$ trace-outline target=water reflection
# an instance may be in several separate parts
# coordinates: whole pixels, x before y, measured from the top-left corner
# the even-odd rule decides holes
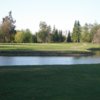
[[[11,57],[0,57],[0,65],[5,64],[13,64],[15,62],[13,58]]]
[[[0,64],[1,66],[6,65],[63,65],[78,64],[93,64],[100,63],[100,56],[96,57],[98,56],[86,57],[2,57],[1,55],[0,60]]]

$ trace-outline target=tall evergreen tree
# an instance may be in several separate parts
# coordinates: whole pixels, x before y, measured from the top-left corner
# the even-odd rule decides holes
[[[51,36],[51,41],[54,42],[58,42],[59,38],[58,33],[58,31],[55,27],[54,25]]]
[[[63,37],[62,30],[59,30],[59,34],[58,32],[59,38],[59,42],[63,42]]]
[[[75,22],[72,35],[72,41],[75,42],[80,42],[81,36],[81,26],[79,21],[75,21]]]
[[[71,34],[69,30],[67,38],[67,42],[72,42],[71,38]]]
[[[53,42],[58,42],[59,40],[59,36],[57,28],[53,34]]]

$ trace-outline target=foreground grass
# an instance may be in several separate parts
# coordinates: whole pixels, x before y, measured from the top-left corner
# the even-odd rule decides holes
[[[7,67],[0,67],[0,100],[100,100],[100,64],[92,65],[78,65],[54,66],[31,66]]]

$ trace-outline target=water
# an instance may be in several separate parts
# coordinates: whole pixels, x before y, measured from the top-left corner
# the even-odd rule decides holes
[[[8,65],[6,66],[10,65],[8,66],[15,65],[64,65],[79,64],[96,64],[100,63],[100,56],[95,56],[81,57],[19,57],[21,56],[17,57],[13,57],[1,56],[0,59],[0,66],[3,66]]]

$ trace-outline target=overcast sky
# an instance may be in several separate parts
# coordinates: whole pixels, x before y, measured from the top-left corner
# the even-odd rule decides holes
[[[64,31],[67,30],[72,30],[73,26],[75,20],[79,20],[81,24],[82,25],[83,25],[87,22],[90,23],[94,23],[95,21],[99,23],[100,23],[100,0],[0,0],[0,22],[2,21],[2,17],[4,17],[9,14],[7,13],[10,11],[12,11],[13,18],[16,20],[16,28],[19,29],[24,29],[28,28],[33,32],[34,32],[38,31],[39,27],[40,20],[41,21],[45,21],[47,24],[52,26],[52,28],[55,24],[56,28],[61,29]]]

